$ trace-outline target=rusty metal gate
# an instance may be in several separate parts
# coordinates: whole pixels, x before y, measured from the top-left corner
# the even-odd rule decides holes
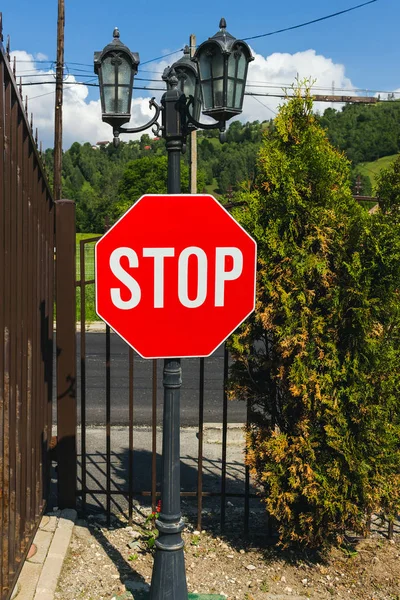
[[[81,240],[77,247],[78,261],[77,299],[80,306],[80,329],[78,326],[78,484],[77,489],[78,505],[85,514],[95,511],[105,514],[109,525],[113,515],[131,522],[138,505],[148,504],[154,511],[160,496],[159,488],[162,404],[162,360],[144,360],[105,325],[98,324],[101,333],[91,334],[87,316],[89,307],[93,318],[94,286],[94,245],[99,236]],[[208,359],[183,359],[183,406],[185,394],[185,378],[189,369],[192,374],[191,400],[196,412],[195,425],[187,430],[191,438],[189,451],[181,450],[182,480],[181,495],[184,513],[191,512],[192,521],[199,530],[207,525],[209,512],[214,512],[223,532],[232,520],[237,531],[248,532],[252,504],[260,506],[255,489],[251,484],[249,470],[245,463],[245,447],[243,439],[232,458],[232,425],[228,423],[231,406],[225,389],[228,375],[229,355],[225,344]],[[213,377],[218,379],[213,392],[219,407],[218,424],[213,424],[216,447],[212,457],[207,456],[205,445],[209,431],[207,423],[207,402],[210,391],[210,369]],[[144,424],[135,416],[138,396],[145,394],[148,407],[148,421]],[[118,394],[124,396],[125,416],[123,423],[113,418],[115,402]],[[249,408],[241,403],[241,424],[236,427],[237,433],[244,439],[243,426],[249,419]],[[88,338],[98,334],[100,345],[94,356],[88,350]],[[116,377],[124,379],[124,391],[113,389]],[[116,373],[115,354],[123,365],[123,372]],[[92,421],[99,413],[98,422],[101,426],[96,429]],[[92,389],[90,403],[87,397]]]
[[[46,502],[49,468],[48,449],[51,432],[53,325],[54,205],[29,121],[9,61],[9,51],[3,47],[2,22],[0,13],[0,237],[0,279],[2,290],[0,309],[0,600],[8,599],[34,535]]]

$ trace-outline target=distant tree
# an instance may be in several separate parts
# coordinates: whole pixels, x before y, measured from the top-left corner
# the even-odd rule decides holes
[[[166,156],[156,156],[152,155],[142,157],[128,164],[120,182],[119,189],[118,200],[115,205],[114,217],[120,216],[144,194],[167,194],[168,160]],[[181,184],[182,192],[188,192],[189,188],[189,167],[181,160]],[[204,173],[198,172],[198,187],[200,190],[204,186],[205,180]]]

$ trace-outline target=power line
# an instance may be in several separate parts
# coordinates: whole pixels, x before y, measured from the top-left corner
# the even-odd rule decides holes
[[[399,95],[400,91],[395,91],[375,89],[373,87],[365,88],[339,88],[335,87],[335,92],[366,94],[392,94]],[[278,88],[290,88],[292,84],[279,82],[275,83],[271,82],[255,82],[247,81],[246,89],[250,88],[269,89],[274,90]],[[52,72],[44,72],[40,73],[24,72],[18,73],[17,71],[16,76],[18,78],[32,78],[45,77],[55,74]],[[72,72],[67,74],[68,76],[79,77],[86,77],[92,80],[97,78],[91,73],[84,74],[76,72]],[[134,81],[140,81],[161,83],[159,78],[136,77]],[[311,90],[331,91],[331,87],[323,86],[313,85]],[[42,83],[51,83],[49,82],[39,82]],[[25,82],[23,85],[27,85]]]
[[[250,92],[246,90],[245,94],[255,97],[285,97],[285,94],[281,93],[278,94],[274,93]],[[91,87],[99,87],[99,83],[92,83],[89,81],[82,81],[78,82],[64,81],[64,85],[81,85]],[[55,80],[51,81],[22,82],[22,86],[49,85],[55,85]],[[138,90],[159,91],[164,92],[166,88],[161,88],[146,86],[134,86],[134,90]],[[361,90],[341,89],[337,88],[336,91],[341,91],[345,92],[358,91],[370,92],[375,90],[367,89],[369,90]],[[387,91],[377,90],[376,93],[387,94],[400,94],[400,91]],[[327,88],[315,86],[311,91],[316,90],[326,90],[331,88]],[[135,78],[142,81],[153,81],[157,82],[158,80],[142,78]],[[273,89],[279,87],[280,83],[275,86],[274,85],[268,86]],[[247,90],[250,87],[255,87],[250,84],[246,86]],[[97,79],[94,75],[89,79],[93,80]],[[70,75],[74,77],[74,74]]]
[[[54,95],[55,94],[55,90],[50,92],[49,92],[35,96],[31,97],[29,97],[29,102],[34,99],[35,99],[50,95]]]
[[[184,48],[181,48],[173,52],[157,57],[146,61],[141,63],[143,65],[160,60],[167,57],[171,56],[179,52],[183,52]],[[377,0],[373,0],[375,1]]]
[[[330,14],[316,19],[292,26],[284,28],[270,32],[249,37],[243,38],[245,41],[250,40],[257,39],[293,30],[304,27],[309,25],[336,17],[350,12],[356,10],[373,3],[377,2],[379,0],[368,0],[368,1],[350,8]]]
[[[380,0],[368,0],[368,1],[349,8],[344,10],[335,12],[328,15],[292,26],[253,36],[242,38],[246,41],[274,35],[293,30],[330,19],[353,11],[379,1]],[[182,47],[180,49],[148,60],[141,63],[142,66],[173,55],[184,50]],[[22,60],[18,59],[16,63],[38,63],[43,64],[47,63],[54,64],[55,60],[45,59],[47,60],[42,59]],[[65,65],[71,64],[69,65],[92,67],[92,64],[67,61]]]
[[[260,100],[255,96],[250,96],[260,104],[269,110],[276,116],[277,114],[277,112],[276,112],[267,105]]]
[[[64,81],[64,85],[69,85],[73,86],[80,85],[91,87],[99,87],[99,83],[79,82],[74,82]],[[44,85],[55,85],[55,81],[46,81],[42,82],[28,82],[21,84],[25,87],[27,86]],[[165,88],[157,88],[151,87],[135,86],[134,90],[140,90],[155,91],[166,92]]]

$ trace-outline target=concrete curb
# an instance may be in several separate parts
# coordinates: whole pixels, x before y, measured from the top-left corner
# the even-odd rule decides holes
[[[77,512],[72,509],[64,509],[62,511],[47,554],[42,569],[36,589],[34,600],[53,600],[62,567],[69,545],[73,529],[77,516]]]

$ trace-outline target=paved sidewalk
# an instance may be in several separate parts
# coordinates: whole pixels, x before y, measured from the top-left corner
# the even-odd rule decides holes
[[[63,563],[70,541],[77,514],[75,510],[67,509],[43,516],[41,523],[34,539],[33,545],[22,569],[12,596],[12,600],[53,600],[56,587]]]

